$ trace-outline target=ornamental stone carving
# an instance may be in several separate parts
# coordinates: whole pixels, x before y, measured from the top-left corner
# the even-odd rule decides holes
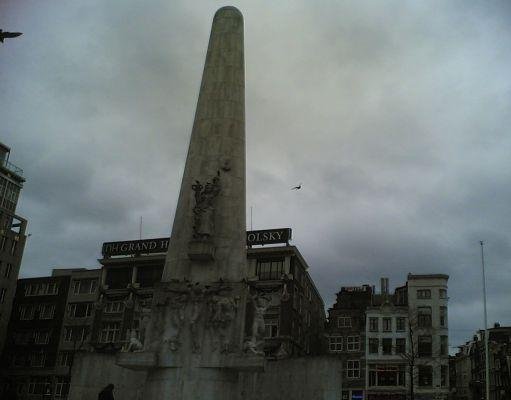
[[[196,180],[191,189],[195,192],[195,205],[193,209],[194,218],[193,225],[193,238],[196,240],[206,240],[213,236],[215,228],[214,219],[215,208],[214,207],[214,201],[220,192],[220,173],[218,172],[216,176],[209,182],[207,182],[203,185],[200,181]]]

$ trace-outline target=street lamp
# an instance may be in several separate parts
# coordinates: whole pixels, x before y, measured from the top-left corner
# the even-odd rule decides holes
[[[482,269],[483,289],[483,293],[484,315],[484,324],[485,332],[484,336],[485,346],[485,386],[486,400],[490,400],[489,393],[490,384],[489,377],[489,356],[488,341],[489,341],[488,337],[489,335],[487,321],[486,289],[485,267],[484,258],[484,242],[480,240],[481,252]]]

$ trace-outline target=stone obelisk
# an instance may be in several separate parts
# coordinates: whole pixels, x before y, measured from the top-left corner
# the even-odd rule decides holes
[[[214,400],[235,398],[238,372],[242,370],[260,370],[264,362],[261,352],[257,350],[258,335],[253,334],[250,342],[244,343],[246,311],[249,294],[247,283],[246,243],[244,68],[243,33],[243,16],[235,7],[223,7],[216,12],[213,22],[191,137],[162,282],[155,291],[151,319],[144,335],[143,352],[121,354],[117,364],[130,368],[148,369],[148,376],[144,391],[144,399]],[[262,311],[248,323],[253,332],[261,332]],[[257,300],[254,296],[249,304],[257,315]]]

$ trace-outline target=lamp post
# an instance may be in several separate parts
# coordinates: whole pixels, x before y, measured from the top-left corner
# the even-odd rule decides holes
[[[490,399],[489,394],[490,390],[489,371],[489,351],[488,344],[489,340],[488,336],[489,336],[487,321],[486,289],[485,267],[484,258],[484,242],[480,240],[481,252],[482,269],[483,287],[483,293],[484,315],[484,324],[485,332],[484,336],[485,346],[485,399],[488,400]]]

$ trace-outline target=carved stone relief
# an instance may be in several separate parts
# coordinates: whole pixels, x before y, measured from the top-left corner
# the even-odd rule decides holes
[[[193,238],[196,240],[206,240],[212,236],[213,236],[215,227],[214,224],[214,213],[215,215],[214,201],[220,192],[220,174],[218,170],[217,175],[209,183],[209,181],[204,184],[197,180],[192,186],[192,190],[194,191],[195,203],[193,210],[194,217],[193,226]]]

